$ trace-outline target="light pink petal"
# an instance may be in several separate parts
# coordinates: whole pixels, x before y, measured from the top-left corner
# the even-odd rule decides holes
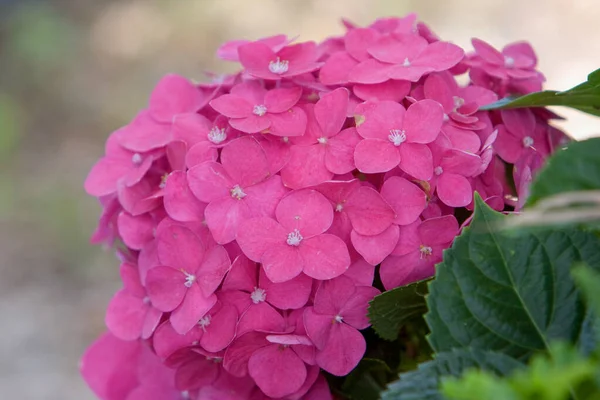
[[[254,331],[271,332],[279,332],[283,330],[285,326],[285,321],[281,314],[270,305],[264,302],[258,302],[260,303],[250,305],[240,317],[237,327],[236,335],[239,337],[248,332]]]
[[[185,164],[189,169],[196,165],[206,162],[216,162],[218,155],[218,150],[211,142],[207,141],[203,141],[196,144],[191,147],[187,152],[185,156]]]
[[[220,244],[225,244],[235,240],[237,229],[241,221],[245,220],[251,217],[251,213],[245,201],[233,198],[229,196],[224,198],[216,200],[210,203],[206,208],[205,214],[206,218],[206,223],[212,234],[216,242]]]
[[[259,282],[259,287],[266,291],[266,301],[281,310],[298,309],[304,306],[307,302],[311,293],[313,280],[303,273],[288,281],[279,283],[274,283],[269,280],[264,271],[261,268]]]
[[[307,336],[299,335],[269,335],[265,337],[270,343],[288,345],[301,345],[312,346],[312,342],[310,340]]]
[[[302,95],[302,87],[294,87],[292,88],[281,88],[268,91],[264,99],[264,103],[269,113],[282,113],[287,111],[293,107],[300,99]]]
[[[373,107],[366,109],[363,115],[364,119],[362,123],[357,124],[357,132],[364,138],[374,138],[389,141],[390,130],[395,129],[401,129],[404,123],[405,115],[405,110],[403,106],[395,102],[388,101],[375,102]]]
[[[290,159],[286,166],[281,171],[281,176],[284,184],[293,189],[298,189],[319,184],[329,180],[333,177],[333,173],[326,168],[325,163],[326,146],[322,144],[317,144],[308,146],[296,145],[291,147]]]
[[[346,119],[346,114],[348,105],[349,95],[348,90],[344,88],[339,88],[321,96],[320,100],[315,105],[314,110],[315,116],[326,137],[330,137],[338,133],[342,128]]]
[[[108,306],[105,321],[108,328],[116,337],[122,340],[134,340],[140,337],[143,325],[148,307],[141,298],[131,294],[124,290],[120,290],[112,298]]]
[[[354,161],[357,169],[364,173],[378,173],[390,171],[398,165],[400,161],[400,156],[398,150],[389,140],[373,139],[366,139],[359,142],[356,146],[354,154]]]
[[[353,91],[356,96],[365,101],[371,101],[375,100],[382,101],[390,101],[399,102],[407,96],[410,90],[411,86],[410,82],[406,81],[396,81],[391,80],[377,84],[357,84],[353,86]]]
[[[182,269],[189,273],[195,272],[204,258],[205,246],[197,235],[189,229],[181,225],[172,225],[157,230],[157,251],[158,257],[162,264],[178,269]]]
[[[376,235],[387,229],[393,222],[395,214],[391,207],[382,197],[377,191],[369,187],[361,186],[351,192],[344,207],[352,223],[353,229],[362,235]]]
[[[351,240],[353,245],[356,250],[366,261],[372,265],[376,265],[382,262],[394,249],[397,243],[399,235],[399,231],[398,226],[392,225],[378,235],[368,236],[359,235],[354,229],[351,234]]]
[[[305,112],[299,107],[295,106],[289,110],[282,113],[274,114],[268,114],[268,116],[270,123],[269,133],[276,136],[285,137],[291,137],[300,136],[305,133],[307,124],[307,117]]]
[[[206,351],[215,353],[225,349],[231,342],[234,338],[236,332],[236,328],[238,320],[238,313],[235,307],[228,305],[223,305],[220,310],[213,314],[204,334],[200,340],[200,344]]]
[[[250,292],[257,286],[257,270],[258,268],[256,263],[250,260],[245,255],[240,255],[233,261],[232,266],[223,283],[222,289],[223,291],[236,290],[240,290]]]
[[[117,223],[118,225],[119,234],[126,245],[132,249],[137,250],[141,250],[147,242],[153,239],[153,231],[155,224],[153,219],[150,215],[146,214],[135,216],[125,212],[121,212],[118,217]]]
[[[319,79],[322,84],[329,85],[345,84],[348,82],[349,72],[359,63],[347,53],[342,51],[332,54],[321,68],[319,72]]]
[[[406,225],[415,221],[426,208],[427,198],[426,193],[413,183],[402,177],[392,176],[385,181],[381,189],[381,195],[385,200],[393,209],[396,215],[394,223],[400,225]]]
[[[349,268],[343,275],[352,279],[355,285],[366,286],[371,286],[373,282],[375,267],[364,260],[363,258],[359,257],[356,261],[351,264]]]
[[[186,79],[180,76],[173,74],[169,74],[162,78],[154,89],[151,95],[149,105],[149,110],[152,115],[152,117],[162,122],[171,122],[173,117],[178,114],[185,113],[192,113],[198,111],[204,101],[204,97],[201,91]]]
[[[207,297],[203,295],[199,286],[194,284],[190,287],[185,296],[182,303],[170,314],[170,321],[175,331],[181,334],[185,334],[196,325],[201,318],[214,306],[217,300],[216,295],[211,295]]]
[[[388,64],[381,63],[381,62],[374,59],[370,59],[363,61],[350,70],[348,81],[361,84],[375,84],[382,83],[390,79],[389,74],[392,67]]]
[[[356,367],[366,350],[366,343],[364,338],[357,329],[343,323],[335,323],[331,329],[331,333],[329,339],[325,348],[317,353],[316,361],[322,369],[336,376],[342,376],[347,375],[350,371]]]
[[[430,67],[437,71],[444,71],[453,67],[461,61],[464,57],[464,51],[458,46],[447,42],[439,41],[431,44],[414,60],[411,62],[416,66]]]
[[[235,183],[221,164],[214,162],[206,162],[190,168],[187,173],[187,181],[190,189],[197,199],[206,203],[231,195],[230,191],[236,183]]]
[[[163,201],[165,209],[168,215],[175,220],[185,222],[203,220],[204,214],[205,204],[200,202],[193,194],[190,189],[187,180],[187,174],[183,171],[173,171],[168,177],[166,183]]]
[[[354,127],[351,127],[343,130],[338,134],[328,139],[325,156],[325,165],[328,170],[336,174],[344,174],[352,171],[356,168],[354,162],[354,154],[356,146],[361,140],[361,138]]]
[[[326,345],[329,339],[331,329],[335,320],[333,315],[327,315],[316,313],[313,307],[309,307],[304,310],[303,319],[305,329],[307,334],[317,349],[323,349]]]
[[[248,362],[248,370],[250,375],[262,391],[268,396],[279,398],[294,393],[302,386],[306,379],[307,375],[306,367],[303,361],[295,354],[291,348],[282,348],[276,345],[270,345],[257,350],[253,353]]]
[[[207,250],[207,251],[201,266],[196,271],[196,281],[200,287],[204,296],[207,297],[211,295],[217,288],[221,284],[224,277],[231,267],[231,262],[228,254],[224,247],[217,245]]]
[[[354,294],[344,306],[339,314],[343,317],[343,322],[357,329],[361,330],[370,326],[370,322],[368,316],[367,317],[368,311],[369,303],[373,298],[381,293],[379,290],[371,286],[361,286],[356,288],[356,290]]]
[[[430,219],[423,222],[418,228],[418,235],[425,244],[429,246],[443,244],[453,241],[458,234],[458,223],[456,219],[452,214],[440,217]]]
[[[304,261],[297,247],[289,245],[285,242],[275,244],[267,248],[262,255],[261,261],[265,272],[268,278],[273,282],[277,283],[287,281],[299,275],[304,268]]]
[[[333,218],[333,210],[330,203],[327,198],[317,191],[312,189],[304,189],[294,191],[286,195],[279,203],[276,209],[276,218],[283,227],[291,232],[297,228],[305,238],[320,234],[326,231],[331,225]]]
[[[328,234],[322,234],[302,241],[300,248],[301,257],[304,261],[304,273],[310,277],[321,280],[331,279],[341,275],[347,270],[350,264],[350,256],[346,245],[343,240],[334,235]]]
[[[230,119],[229,123],[232,127],[242,132],[249,133],[256,133],[261,132],[267,130],[271,126],[271,122],[270,118],[266,115],[261,116],[255,115],[251,115],[245,118],[233,119]]]
[[[253,218],[242,222],[238,228],[236,239],[240,247],[246,256],[252,260],[257,262],[261,262],[264,253],[267,249],[279,244],[284,244],[289,232],[272,218]]]
[[[399,151],[401,159],[399,165],[403,171],[417,179],[426,181],[430,179],[433,173],[433,159],[431,151],[426,145],[415,143],[404,143],[399,147]]]
[[[276,207],[283,196],[288,193],[289,189],[284,186],[279,175],[275,175],[258,184],[245,188],[246,197],[242,200],[247,204],[251,217],[274,217]]]
[[[153,337],[152,345],[157,356],[163,359],[166,359],[180,349],[193,346],[203,335],[203,331],[198,327],[189,331],[185,335],[180,334],[174,330],[171,324],[167,321],[158,327]]]
[[[170,267],[158,266],[149,270],[146,279],[146,287],[153,306],[162,311],[168,312],[173,310],[180,305],[188,289],[185,285],[186,279],[184,274],[180,271]]]
[[[425,144],[434,141],[440,132],[443,121],[444,112],[442,106],[436,101],[425,99],[412,104],[407,110],[404,120],[404,127],[407,142],[412,143],[420,143]]]
[[[478,55],[487,62],[496,65],[504,65],[504,56],[497,50],[487,43],[479,39],[473,38],[471,41],[474,48],[477,54]]]
[[[104,196],[116,192],[117,188],[117,181],[125,177],[133,165],[122,160],[108,157],[103,157],[95,164],[88,175],[84,184],[86,192],[93,196]],[[150,168],[151,160],[149,165],[148,163],[146,170]]]

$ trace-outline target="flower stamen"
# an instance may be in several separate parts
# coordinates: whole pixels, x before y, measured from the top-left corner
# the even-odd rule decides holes
[[[267,111],[267,107],[265,105],[259,104],[260,105],[255,105],[253,108],[253,114],[254,114],[261,117],[265,115]]]
[[[211,129],[211,130],[208,134],[208,140],[215,144],[219,144],[226,140],[227,139],[227,135],[225,132],[225,128],[220,128],[216,126]]]
[[[298,229],[295,229],[295,230],[289,233],[287,239],[287,244],[291,246],[299,246],[303,238]]]
[[[235,185],[232,189],[230,189],[231,196],[236,199],[240,200],[242,199],[247,195],[239,185]]]
[[[388,138],[394,145],[395,146],[399,146],[404,142],[406,141],[406,135],[404,130],[396,129],[391,129]]]
[[[278,56],[275,61],[270,61],[269,66],[269,71],[275,74],[279,74],[279,75],[283,74],[287,72],[289,68],[289,61],[285,60],[281,60]]]

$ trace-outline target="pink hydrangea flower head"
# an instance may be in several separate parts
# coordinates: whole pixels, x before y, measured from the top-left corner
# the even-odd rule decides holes
[[[535,117],[530,109],[518,109],[516,110],[502,110],[501,113],[503,124],[497,125],[498,135],[494,144],[494,148],[499,156],[507,162],[514,164],[521,158],[531,152],[536,152],[545,157],[549,152],[548,139],[544,127],[537,124]]]

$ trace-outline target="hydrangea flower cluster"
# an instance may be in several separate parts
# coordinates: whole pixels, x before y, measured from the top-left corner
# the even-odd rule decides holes
[[[332,399],[324,373],[342,377],[355,368],[367,350],[361,330],[368,328],[367,304],[377,293],[432,276],[445,248],[449,247],[472,207],[475,190],[496,210],[520,209],[535,170],[566,137],[547,122],[556,116],[544,110],[483,111],[479,108],[506,95],[540,90],[544,77],[535,69],[537,60],[532,48],[522,41],[499,50],[474,38],[472,54],[439,38],[414,16],[380,19],[363,29],[345,21],[346,34],[319,42],[296,42],[282,34],[254,41],[232,41],[219,48],[218,57],[240,63],[243,70],[199,85],[177,75],[164,76],[153,91],[147,108],[108,138],[104,156],[95,164],[84,185],[88,193],[99,198],[103,211],[93,242],[117,245],[123,285],[110,302],[105,320],[109,331],[89,348],[82,361],[82,372],[91,389],[102,399]],[[376,269],[381,283],[373,286]]]

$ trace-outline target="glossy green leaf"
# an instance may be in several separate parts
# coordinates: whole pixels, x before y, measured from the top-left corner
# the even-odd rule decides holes
[[[430,285],[427,300],[429,311],[426,318],[431,330],[429,341],[433,349],[438,352],[467,347],[499,351],[518,359],[527,359],[535,352],[548,349],[548,343],[553,340],[575,341],[579,335],[585,310],[570,273],[571,265],[583,261],[593,268],[600,269],[600,241],[595,235],[573,229],[527,232],[517,235],[497,228],[508,217],[491,210],[477,194],[474,221],[455,241],[452,247],[444,252],[444,261],[438,264],[436,278]]]
[[[398,333],[401,326],[411,319],[423,315],[427,310],[425,302],[425,296],[427,293],[427,281],[421,281],[406,286],[387,291],[375,297],[370,303],[368,314],[369,318],[374,329],[381,338],[388,340],[394,340],[398,337]]]
[[[382,360],[370,358],[363,358],[358,365],[346,378],[341,388],[344,393],[349,399],[364,400],[376,400],[380,398],[380,394],[383,389],[391,371],[387,364]]]

